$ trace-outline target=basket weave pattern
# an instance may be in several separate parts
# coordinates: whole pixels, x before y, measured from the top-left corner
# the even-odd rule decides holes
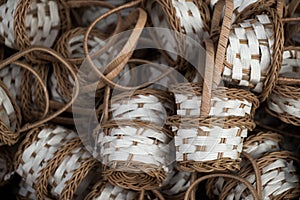
[[[166,173],[169,171],[168,164],[171,158],[169,153],[171,150],[170,144],[172,134],[164,125],[168,115],[172,112],[171,96],[165,95],[155,96],[160,91],[153,91],[154,93],[151,91],[137,91],[131,96],[125,96],[125,99],[113,100],[109,112],[110,120],[102,125],[103,130],[99,134],[98,141],[101,148],[100,153],[102,159],[102,163],[108,168],[104,172],[105,176],[110,182],[129,189],[135,189],[139,190],[142,188],[152,189],[158,187],[166,177]],[[137,178],[134,180],[126,180],[126,173],[132,173]],[[125,179],[119,177],[123,175]],[[135,186],[140,185],[140,188]]]

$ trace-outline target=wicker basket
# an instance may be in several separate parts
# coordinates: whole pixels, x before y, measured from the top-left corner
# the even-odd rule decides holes
[[[0,185],[2,186],[8,183],[11,179],[15,172],[14,169],[13,156],[14,150],[11,148],[5,147],[1,147],[0,150]]]
[[[300,49],[297,47],[286,47],[283,55],[283,59],[282,68],[280,72],[280,80],[274,89],[272,93],[268,99],[266,110],[272,115],[279,118],[285,123],[292,124],[298,126],[300,125],[300,91],[298,86],[300,78],[299,67],[300,66],[299,61],[300,55],[299,57]]]
[[[13,98],[12,98],[10,93],[2,81],[0,83],[0,103],[1,110],[0,115],[1,115],[0,122],[1,126],[0,127],[0,146],[7,145],[13,145],[18,141],[20,136],[20,132],[21,120],[22,120],[20,110],[17,104]]]
[[[178,64],[179,69],[184,70],[187,65],[180,56],[186,55],[188,49],[196,48],[193,45],[194,42],[202,44],[204,39],[208,38],[209,26],[210,15],[210,11],[207,5],[204,1],[200,0],[191,0],[193,1],[185,0],[146,0],[145,3],[145,7],[150,15],[153,27],[164,28],[167,30],[163,31],[158,31],[155,37],[159,37],[159,42],[158,46],[162,46],[162,49],[170,51],[168,52],[169,56],[174,62]],[[169,32],[168,30],[175,31],[181,34],[186,34],[187,38],[186,39],[182,38],[181,39],[182,35],[174,35],[173,32]],[[169,54],[171,51],[176,52],[176,54]],[[188,53],[194,53],[193,51]]]
[[[277,80],[282,60],[283,42],[283,30],[282,23],[276,11],[277,10],[267,9],[265,14],[255,15],[255,18],[246,19],[232,25],[231,31],[229,35],[229,40],[224,59],[223,80],[229,84],[243,86],[251,89],[252,91],[260,94],[260,100],[264,101],[271,92],[275,85],[275,81]]]
[[[248,130],[252,130],[255,126],[253,119],[254,112],[259,103],[257,98],[252,94],[244,90],[224,88],[219,88],[212,92],[211,104],[211,108],[208,116],[201,117],[200,109],[202,92],[202,84],[185,84],[174,85],[171,90],[175,95],[177,107],[177,115],[169,117],[168,124],[173,126],[175,133],[176,161],[179,169],[186,171],[211,172],[217,170],[234,170],[239,169],[240,158],[240,154],[242,150],[243,140],[247,135]]]
[[[127,189],[140,190],[150,190],[158,188],[166,178],[169,171],[169,162],[172,161],[172,145],[171,141],[172,137],[172,132],[164,125],[167,118],[173,111],[173,97],[164,91],[149,89],[144,90],[137,90],[131,93],[127,92],[118,95],[114,97],[109,104],[110,106],[109,110],[104,111],[103,120],[104,120],[98,130],[95,130],[97,147],[104,166],[103,175],[113,184]]]
[[[300,189],[299,178],[296,172],[296,168],[299,164],[299,160],[291,152],[283,151],[281,149],[281,144],[283,140],[282,136],[271,132],[264,133],[262,132],[248,138],[244,145],[244,152],[247,152],[250,157],[250,163],[247,159],[243,160],[241,170],[237,172],[237,175],[247,180],[256,187],[257,193],[261,199],[294,199],[300,195]],[[234,180],[233,180],[219,178],[210,180],[208,184],[207,183],[208,192],[212,196],[222,199],[247,199],[251,198],[251,194],[246,190],[246,186],[238,183]]]
[[[0,25],[1,29],[0,35],[4,38],[5,45],[12,48],[20,49],[24,49],[32,45],[40,45],[48,47],[51,47],[54,43],[60,31],[70,28],[70,23],[69,10],[64,0],[55,1],[53,0],[44,0],[40,1],[34,0],[33,1],[27,0],[9,0],[0,6],[0,14],[5,17],[1,19]]]
[[[29,188],[34,188],[37,199],[43,199],[47,197],[62,199],[82,199],[88,192],[93,182],[100,178],[100,173],[96,171],[100,169],[99,163],[86,151],[76,133],[58,126],[46,126],[33,129],[27,134],[25,139],[19,147],[16,157],[16,165],[17,173],[22,176],[23,179]]]
[[[85,56],[84,47],[83,49],[84,37],[85,33],[87,30],[87,28],[83,28],[77,27],[79,28],[72,29],[64,33],[57,42],[55,48],[61,55],[69,61],[74,71],[78,72],[79,69],[84,60]],[[53,62],[53,73],[50,78],[51,92],[53,100],[64,103],[68,101],[72,96],[72,89],[74,86],[74,81],[70,75],[68,77],[68,71],[61,63]],[[100,44],[104,42],[105,36],[100,32],[95,30],[90,33],[88,41],[87,41],[89,49],[99,48]],[[109,52],[107,52],[108,56],[100,55],[106,58],[109,56]],[[80,73],[79,77],[86,76],[81,74]],[[98,58],[97,61],[101,61]]]
[[[163,196],[157,191],[156,190],[150,191],[143,191],[139,192],[131,190],[128,190],[115,186],[112,185],[106,181],[100,181],[96,184],[95,184],[92,190],[89,194],[85,199],[86,200],[108,200],[112,199],[129,200],[139,199],[152,200],[164,200]]]

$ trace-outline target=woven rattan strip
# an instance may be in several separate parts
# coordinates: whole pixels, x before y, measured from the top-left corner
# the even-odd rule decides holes
[[[15,144],[18,140],[20,136],[19,134],[21,123],[21,115],[20,110],[16,102],[15,101],[2,81],[0,83],[0,114],[1,115],[0,122],[0,146],[5,145],[11,145]]]
[[[108,200],[106,199],[113,200],[126,200],[137,199],[139,195],[138,192],[130,190],[123,189],[117,186],[114,186],[104,181],[99,181],[93,188],[92,190],[85,199],[86,200]]]
[[[256,6],[246,12],[247,15],[242,15],[237,18],[235,23],[232,26],[232,30],[229,36],[229,41],[226,52],[224,56],[224,60],[223,79],[227,82],[234,85],[239,85],[247,87],[260,94],[260,100],[264,101],[270,94],[275,85],[281,65],[282,61],[283,46],[284,42],[283,37],[283,25],[280,17],[275,8],[269,8],[259,4],[256,5]]]
[[[66,11],[66,7],[63,7],[63,1],[46,0],[38,1],[22,1],[8,0],[5,4],[1,5],[0,10],[1,16],[6,16],[3,18],[1,18],[0,27],[1,25],[1,36],[5,38],[5,44],[10,47],[19,49],[23,49],[31,45],[41,45],[51,47],[55,41],[61,28],[65,26],[69,26],[68,11]]]
[[[85,57],[83,46],[84,36],[87,28],[81,28],[79,27],[66,32],[59,38],[56,44],[55,49],[62,55],[70,62],[72,67],[75,72],[78,72],[83,61]],[[51,92],[53,100],[60,102],[67,102],[72,96],[72,89],[74,86],[74,82],[71,76],[68,76],[68,70],[63,66],[59,63],[54,62],[53,65],[53,73],[50,78]],[[91,49],[99,48],[105,39],[103,34],[99,31],[93,30],[89,36],[88,44],[88,48]],[[108,59],[110,52],[105,52],[105,54],[102,54],[101,57],[103,60]],[[97,66],[105,66],[102,64],[100,59],[95,60],[98,61]],[[81,77],[82,75],[78,76]]]
[[[243,144],[243,140],[247,135],[247,130],[252,130],[255,126],[252,118],[253,114],[259,103],[257,98],[252,94],[243,90],[223,88],[219,88],[212,91],[211,106],[211,111],[207,117],[199,117],[201,113],[199,110],[201,102],[201,84],[180,84],[170,88],[175,94],[177,106],[177,115],[169,117],[167,124],[172,126],[175,133],[176,160],[179,169],[192,172],[192,171],[209,172],[216,170],[234,170],[239,168],[240,156]]]
[[[296,174],[295,163],[298,167],[299,162],[295,156],[295,155],[289,152],[281,150],[281,145],[283,141],[283,137],[277,133],[269,132],[260,132],[249,137],[244,144],[244,151],[248,153],[257,166],[261,181],[258,187],[256,184],[257,178],[254,167],[246,158],[241,164],[241,170],[237,171],[237,175],[248,180],[253,186],[262,188],[261,199],[282,199],[284,196],[287,199],[293,199],[299,194],[300,190],[299,179]],[[230,180],[222,178],[218,178],[216,179],[210,179],[207,184],[208,193],[211,198],[230,199],[247,199],[252,197],[246,190],[246,186],[238,183],[234,180]]]
[[[284,199],[294,199],[299,197],[300,191],[299,178],[296,172],[296,168],[295,164],[298,162],[294,155],[289,152],[283,151],[277,151],[262,156],[256,161],[260,171],[262,180],[262,187],[263,191],[262,195],[262,199],[270,199],[275,200]],[[234,181],[229,181],[222,189],[222,194],[219,195],[221,199],[227,198],[236,199],[246,199],[252,195],[245,191],[246,187],[242,184],[238,184]],[[239,173],[239,176],[244,177],[248,180],[254,185],[256,184],[255,181],[254,172],[251,165],[247,165],[243,167]]]
[[[174,168],[169,174],[168,172],[168,176],[167,178],[161,187],[160,191],[161,191],[165,198],[168,199],[178,200],[183,199],[185,192],[190,185],[191,175],[191,173],[182,171],[179,171]]]
[[[124,188],[138,190],[151,190],[157,188],[165,179],[169,170],[168,162],[172,157],[172,143],[171,143],[172,132],[165,127],[165,122],[169,114],[173,113],[172,97],[170,94],[163,91],[148,89],[143,90],[138,90],[132,93],[124,93],[117,96],[112,99],[109,110],[107,112],[108,120],[101,125],[102,129],[97,132],[98,136],[96,142],[100,148],[100,155],[105,166],[103,174],[113,185],[117,185]]]
[[[195,0],[191,1],[185,0],[145,0],[145,6],[150,15],[153,26],[156,27],[165,28],[184,34],[198,42],[202,43],[204,39],[208,37],[209,28],[210,12],[205,2],[201,0]],[[189,48],[193,48],[193,44],[189,42],[185,42],[181,40],[182,35],[177,35],[173,36],[173,33],[166,31],[156,33],[159,37],[160,45],[164,45],[161,49],[166,49],[177,52],[183,55],[187,52],[186,49]],[[180,58],[170,54],[171,58],[178,63],[181,68],[187,67],[182,64],[183,61]]]
[[[22,176],[28,186],[36,189],[37,199],[43,199],[47,197],[54,197],[60,199],[82,199],[89,192],[88,188],[100,175],[95,168],[100,169],[99,163],[87,152],[81,143],[76,133],[58,126],[50,126],[46,127],[41,127],[34,129],[28,133],[25,140],[21,143],[16,157],[17,159],[17,173]]]
[[[283,60],[282,67],[280,72],[280,76],[282,79],[281,83],[276,85],[276,86],[268,99],[267,104],[266,110],[272,115],[279,118],[286,123],[291,124],[298,126],[300,125],[300,92],[299,87],[288,80],[290,79],[299,80],[300,76],[299,69],[300,64],[299,61],[299,48],[295,47],[287,47],[284,52],[283,56]]]

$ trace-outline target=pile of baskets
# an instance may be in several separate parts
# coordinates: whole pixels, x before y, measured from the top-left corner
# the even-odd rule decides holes
[[[246,199],[264,200],[275,199],[298,199],[300,195],[300,163],[299,157],[300,138],[297,133],[300,129],[300,2],[296,0],[254,0],[250,1],[230,0],[100,0],[5,0],[0,3],[0,194],[7,199],[115,200],[158,199]]]

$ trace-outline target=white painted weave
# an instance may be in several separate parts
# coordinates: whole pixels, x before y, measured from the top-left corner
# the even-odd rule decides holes
[[[281,68],[279,75],[283,77],[298,78],[300,78],[300,51],[294,50],[285,50],[283,54],[283,60]]]
[[[52,186],[51,191],[51,193],[57,197],[59,197],[62,193],[62,192],[67,185],[67,181],[71,179],[75,172],[84,162],[88,160],[91,156],[84,148],[85,147],[80,147],[73,150],[72,151],[70,155],[66,156],[49,180],[49,184]],[[82,188],[78,188],[83,191],[86,190],[89,185],[90,182],[92,177],[88,177],[91,179],[86,181],[86,185],[79,184]],[[83,198],[82,195],[81,198]]]
[[[283,159],[279,159],[274,162],[263,169],[263,173],[261,177],[262,178],[263,192],[262,191],[263,196],[262,200],[270,200],[270,196],[277,196],[291,189],[296,188],[299,183],[299,179],[296,175],[292,173],[297,173],[292,161],[290,162]],[[248,188],[242,184],[238,184],[234,190],[235,192],[230,195],[225,199],[230,200],[239,199],[246,200],[250,200],[254,198],[251,195],[247,196],[243,193]],[[249,182],[255,185],[256,183],[254,173],[246,178]],[[281,170],[280,172],[278,171],[279,167]]]
[[[38,1],[34,0],[31,3],[30,8],[27,13],[25,21],[25,26],[30,28],[27,33],[29,38],[31,38],[30,44],[35,45],[40,45],[48,47],[51,47],[54,43],[59,32],[59,26],[61,25],[59,12],[57,2],[53,0],[42,0]],[[14,20],[15,12],[18,1],[16,0],[8,0],[7,3],[0,6],[0,15],[5,16],[0,23],[0,32],[1,36],[5,38],[5,45],[12,48],[16,48],[15,42],[14,31]],[[46,16],[45,6],[49,6],[49,10],[50,16]],[[32,13],[35,10],[37,10],[37,17],[33,16]]]
[[[25,182],[30,186],[33,187],[37,179],[40,175],[41,170],[46,167],[48,161],[53,157],[55,153],[69,141],[77,136],[75,132],[68,131],[61,127],[58,126],[53,129],[51,128],[45,128],[40,131],[38,135],[38,140],[34,141],[29,147],[25,149],[22,155],[23,164],[19,162],[19,165],[16,170],[19,175],[25,178]]]
[[[233,25],[233,31],[231,31],[229,37],[229,41],[226,53],[226,61],[232,65],[232,69],[225,67],[223,73],[223,77],[225,81],[232,82],[233,79],[239,81],[238,85],[245,86],[249,86],[250,83],[256,86],[252,91],[258,92],[262,92],[263,83],[265,79],[261,74],[265,74],[272,60],[273,47],[274,43],[274,34],[271,26],[263,26],[266,25],[270,25],[271,21],[267,15],[256,15],[257,20],[254,24],[252,20],[245,20],[244,22],[237,25]],[[260,58],[255,60],[252,56],[260,56]],[[240,43],[241,40],[247,41],[247,44]],[[250,74],[244,72],[243,70],[249,70]],[[262,40],[266,40],[269,42],[262,42]],[[250,79],[245,80],[244,76]],[[254,28],[252,30],[246,28]]]
[[[238,159],[243,147],[242,138],[248,137],[247,136],[248,129],[242,129],[236,127],[229,129],[222,129],[221,127],[215,126],[210,128],[202,126],[196,128],[191,128],[187,129],[179,127],[176,133],[175,139],[176,155],[176,161],[183,161],[183,155],[186,154],[188,160],[199,161],[209,161],[213,160],[218,159],[219,153],[222,153],[224,158],[225,157],[233,159]],[[209,136],[198,136],[198,130],[209,132]],[[196,147],[200,147],[204,149],[203,151],[199,151]],[[225,138],[227,143],[222,143],[221,140]],[[241,131],[241,135],[237,137],[237,133]]]
[[[280,150],[280,146],[279,146],[278,142],[277,142],[270,140],[263,140],[263,142],[261,143],[256,142],[251,145],[244,146],[244,151],[248,153],[254,158],[258,158],[262,156],[266,153],[271,152],[278,151]]]
[[[18,100],[19,97],[20,99],[21,89],[20,90],[21,85],[22,75],[21,68],[15,65],[12,64],[8,67],[6,67],[0,70],[0,78],[6,86],[10,92],[11,95],[13,99]]]
[[[283,97],[283,96],[272,93],[269,97],[268,102],[268,108],[273,111],[280,114],[281,113],[287,113],[293,116],[300,118],[300,99],[294,99]]]
[[[122,162],[131,161],[154,165],[158,167],[163,167],[165,171],[168,171],[167,167],[174,154],[170,154],[171,150],[170,139],[162,130],[159,131],[143,127],[123,126],[112,128],[107,136],[104,132],[99,132],[98,143],[101,149],[100,154],[103,164],[110,166],[112,162],[118,161]],[[118,121],[139,119],[154,125],[163,126],[167,118],[165,107],[162,102],[159,101],[158,98],[152,95],[138,95],[120,102],[123,102],[121,103],[116,102],[111,105],[112,119]],[[136,106],[143,103],[142,107]],[[135,171],[140,169],[132,169]]]
[[[194,48],[193,44],[196,42],[202,42],[206,38],[208,38],[208,32],[204,30],[204,22],[202,18],[199,10],[197,6],[193,1],[183,0],[172,0],[172,4],[170,9],[175,9],[175,14],[174,18],[179,19],[179,24],[182,30],[183,34],[187,34],[186,45],[190,48]],[[169,20],[163,9],[167,9],[161,7],[156,1],[158,0],[147,0],[146,7],[149,13],[151,13],[150,17],[154,27],[164,28],[175,31],[179,30],[173,30],[169,23],[172,19]],[[180,35],[174,35],[174,32],[169,32],[166,30],[161,31],[157,31],[157,36],[159,37],[160,45],[162,45],[164,49],[169,49],[167,53],[174,52],[178,54],[178,49],[182,48],[182,44],[177,44],[175,37]],[[171,54],[169,55],[175,60],[177,55]],[[194,41],[191,41],[191,37]],[[194,53],[190,51],[189,53]]]
[[[18,120],[17,122],[17,117],[15,109],[10,99],[6,93],[6,92],[1,86],[0,89],[0,103],[3,107],[2,111],[1,109],[0,112],[0,120],[12,131],[16,131]]]
[[[216,97],[212,97],[211,101],[211,105],[214,105],[212,106],[210,111],[209,116],[216,116],[220,117],[233,116],[245,116],[246,114],[250,115],[251,111],[252,103],[245,100],[241,101],[242,100],[233,100],[226,98],[221,99],[221,98]],[[176,104],[177,104],[179,108],[177,108],[177,115],[184,116],[198,116],[201,114],[200,111],[202,97],[200,96],[189,95],[177,94],[175,92]]]
[[[163,184],[160,189],[163,194],[171,195],[175,195],[180,193],[186,191],[190,185],[191,172],[180,171],[176,171],[175,169],[173,170],[171,170]]]

